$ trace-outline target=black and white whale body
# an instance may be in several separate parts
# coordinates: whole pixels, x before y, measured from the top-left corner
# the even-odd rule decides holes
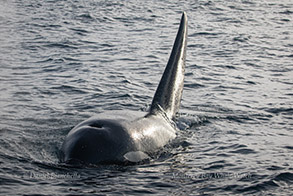
[[[165,146],[168,142],[176,137],[176,127],[173,120],[179,109],[182,93],[184,80],[185,62],[187,38],[187,16],[183,12],[180,25],[174,45],[168,62],[152,102],[149,113],[122,111],[115,111],[108,114],[101,114],[91,118],[79,124],[70,131],[66,137],[61,149],[61,161],[67,163],[73,163],[98,164],[102,163],[137,162],[147,158],[149,154],[156,151],[161,147]]]

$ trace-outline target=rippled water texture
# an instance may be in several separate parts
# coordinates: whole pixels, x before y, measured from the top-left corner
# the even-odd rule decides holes
[[[273,1],[191,1],[187,2],[169,1],[85,1],[65,0],[61,1],[47,0],[0,0],[0,90],[0,195],[42,194],[47,195],[140,194],[177,195],[289,195],[293,193],[292,141],[293,113],[292,89],[293,79],[292,63],[293,53],[293,5],[291,0]],[[177,30],[182,10],[187,12],[189,20],[189,34],[185,84],[180,116],[177,123],[181,130],[176,140],[162,150],[148,163],[126,166],[111,165],[94,168],[69,168],[59,163],[58,150],[65,136],[73,126],[94,114],[108,110],[147,110],[168,58]]]

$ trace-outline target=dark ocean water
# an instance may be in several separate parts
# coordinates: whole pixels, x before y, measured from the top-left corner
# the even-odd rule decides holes
[[[183,1],[132,1],[20,0],[0,0],[0,177],[0,195],[134,195],[143,194],[166,195],[293,195],[293,190],[293,21],[293,4],[291,0],[273,1]],[[78,123],[97,113],[110,110],[147,110],[168,58],[177,30],[182,11],[186,11],[189,21],[189,34],[185,84],[180,116],[177,123],[181,130],[176,140],[162,150],[147,163],[127,166],[110,165],[93,168],[70,168],[59,163],[58,152],[66,134]]]

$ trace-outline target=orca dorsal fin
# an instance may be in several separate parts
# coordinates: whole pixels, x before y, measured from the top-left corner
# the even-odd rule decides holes
[[[155,114],[159,110],[163,110],[170,119],[173,119],[178,111],[179,110],[183,87],[184,83],[185,63],[186,54],[187,36],[187,17],[185,12],[183,12],[179,28],[173,47],[170,57],[162,77],[155,93],[150,110],[150,114]]]

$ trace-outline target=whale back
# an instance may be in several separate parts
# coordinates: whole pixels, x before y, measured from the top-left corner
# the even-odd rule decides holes
[[[100,114],[80,123],[71,130],[66,137],[62,145],[60,157],[61,161],[70,164],[87,164],[110,163],[123,162],[127,161],[134,162],[138,162],[148,158],[148,154],[152,153],[163,146],[176,137],[176,128],[171,120],[175,115],[179,108],[182,93],[184,76],[187,30],[187,21],[186,14],[183,13],[177,36],[168,62],[154,97],[149,114],[141,113],[137,113],[112,111],[108,114]]]
[[[170,55],[169,60],[156,91],[152,102],[150,110],[150,114],[156,114],[159,110],[163,110],[170,119],[174,118],[179,109],[181,100],[184,82],[185,64],[186,53],[187,37],[187,15],[183,12],[179,28],[173,47],[172,51]]]

